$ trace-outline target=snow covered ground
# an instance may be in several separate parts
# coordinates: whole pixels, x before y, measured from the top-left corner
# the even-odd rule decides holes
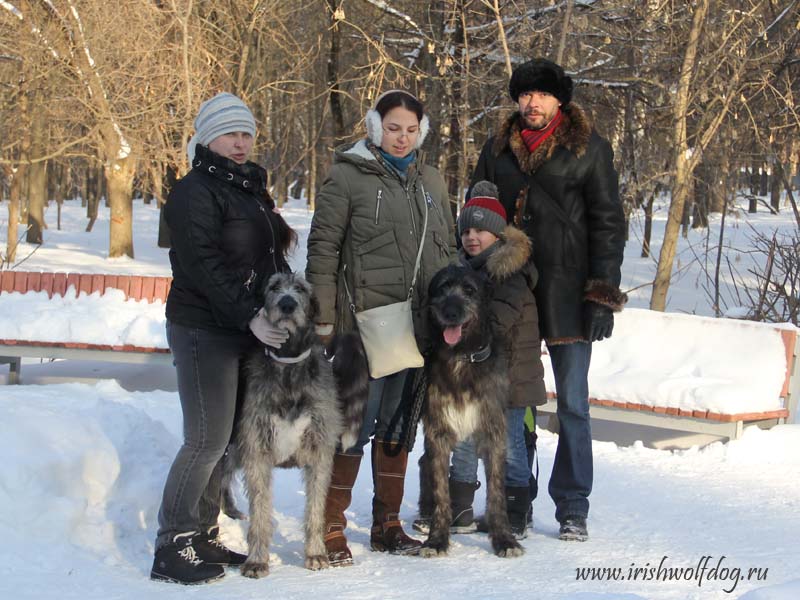
[[[225,599],[316,597],[327,593],[344,598],[642,598],[665,599],[746,597],[750,599],[800,598],[800,577],[795,569],[800,555],[800,423],[765,430],[748,429],[741,440],[678,451],[653,450],[640,443],[625,445],[595,441],[595,474],[589,542],[583,544],[558,542],[553,505],[544,490],[534,505],[535,530],[523,544],[527,552],[521,559],[494,558],[485,535],[456,536],[450,557],[429,560],[381,555],[368,551],[371,481],[366,463],[357,481],[348,529],[356,566],[314,573],[302,569],[302,487],[298,471],[280,471],[276,479],[276,532],[271,576],[254,582],[231,571],[220,583],[191,589],[148,581],[156,517],[164,477],[181,440],[181,419],[172,369],[61,360],[50,364],[24,364],[25,386],[0,387],[0,497],[0,529],[5,545],[0,580],[0,598],[124,599],[185,597]],[[157,209],[136,203],[135,259],[106,259],[108,214],[104,212],[89,235],[79,205],[65,203],[62,230],[45,230],[46,245],[36,250],[24,244],[19,249],[20,269],[169,275],[166,251],[156,248]],[[693,232],[680,245],[681,274],[672,286],[669,310],[710,315],[704,271],[690,259],[716,237],[717,218],[709,231]],[[625,256],[623,287],[631,288],[653,279],[654,259],[640,259],[636,223]],[[744,215],[728,221],[729,244],[740,249],[730,259],[743,274],[750,264]],[[679,333],[674,325],[658,347],[673,367],[688,364],[679,348],[690,332]],[[539,444],[543,491],[552,464],[557,437],[541,430]],[[418,447],[410,465],[402,519],[410,521],[415,512]],[[222,519],[223,538],[233,547],[244,551],[246,524]],[[790,215],[757,215],[747,221],[762,230],[792,229]],[[305,240],[311,216],[303,207],[286,207],[284,214]],[[41,311],[30,302],[0,315],[0,331],[18,318],[18,310]],[[657,257],[665,209],[658,211],[652,245]],[[649,288],[634,290],[630,306],[647,307]],[[302,269],[306,251],[302,242],[291,263]],[[610,346],[598,345],[594,364],[603,366],[602,350],[617,355]],[[0,243],[5,244],[6,223],[0,216]],[[63,318],[38,316],[56,328]],[[54,205],[46,215],[54,228]],[[689,365],[712,367],[706,359]],[[481,491],[475,508],[483,507]],[[7,371],[0,365],[0,382]],[[240,505],[247,506],[239,488]]]

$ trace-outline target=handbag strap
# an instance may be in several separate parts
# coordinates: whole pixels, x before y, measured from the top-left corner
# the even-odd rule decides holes
[[[424,246],[428,223],[429,209],[429,205],[432,201],[426,192],[422,183],[420,183],[423,199],[423,203],[425,207],[425,216],[421,240],[416,258],[411,285],[408,292],[407,301],[412,298],[413,292],[421,261]],[[343,280],[349,303],[350,310],[355,314],[355,305],[348,286],[346,274],[347,264],[343,265]]]

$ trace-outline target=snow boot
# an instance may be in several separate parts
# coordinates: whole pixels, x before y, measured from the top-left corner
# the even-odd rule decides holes
[[[418,532],[427,535],[430,530],[430,523],[434,508],[433,492],[430,477],[430,465],[427,459],[427,453],[423,453],[418,461],[419,471],[419,481],[418,518],[413,521],[412,528]]]
[[[372,439],[372,464],[374,488],[373,507],[373,523],[370,536],[370,546],[373,551],[388,552],[392,554],[409,555],[418,554],[422,543],[410,537],[403,531],[399,516],[404,490],[404,480],[407,466],[408,452],[402,443],[383,442]]]
[[[231,566],[238,566],[244,563],[248,559],[246,555],[231,550],[222,544],[218,538],[219,526],[210,529],[206,532],[195,535],[192,540],[192,545],[198,557],[206,563],[214,565]]]
[[[530,499],[530,494],[529,487],[512,487],[506,486],[506,498],[507,512],[512,531],[517,540],[526,539],[527,535],[526,529],[532,526],[532,505]],[[488,523],[485,515],[481,515],[475,521],[476,527],[476,531],[482,533],[488,533]]]
[[[518,487],[505,486],[507,512],[512,532],[516,540],[521,540],[527,538],[527,520],[528,512],[531,507],[530,496],[530,491],[528,486]]]
[[[197,554],[193,545],[193,538],[197,533],[193,531],[175,535],[171,541],[156,550],[150,576],[152,580],[184,584],[188,585],[208,583],[224,577],[224,569],[221,565],[204,562]]]
[[[469,483],[456,481],[450,478],[449,483],[449,487],[452,515],[453,520],[450,528],[450,532],[456,534],[469,534],[477,531],[472,505],[473,503],[475,492],[480,486],[480,482]]]
[[[449,483],[452,517],[450,530],[451,534],[469,534],[478,531],[472,508],[475,491],[480,488],[480,482],[470,483],[459,482],[451,479]],[[416,531],[427,535],[430,531],[431,516],[433,512],[432,499],[430,507],[426,505],[424,513],[422,499],[423,495],[421,491],[420,500],[420,515],[413,523],[412,528]]]
[[[572,515],[566,517],[560,522],[559,539],[566,541],[579,541],[583,542],[588,540],[588,532],[586,518],[581,516]]]
[[[324,539],[329,562],[331,566],[336,567],[349,566],[353,564],[352,554],[347,544],[347,540],[344,533],[347,523],[345,511],[351,503],[353,487],[358,474],[362,455],[356,455],[337,453],[334,456],[332,475],[326,499],[325,512],[326,534]]]

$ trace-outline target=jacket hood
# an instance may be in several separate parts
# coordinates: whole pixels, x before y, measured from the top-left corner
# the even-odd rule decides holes
[[[497,248],[489,257],[486,263],[487,271],[492,278],[499,281],[507,278],[519,271],[529,262],[532,252],[532,244],[527,234],[513,225],[507,225],[501,235],[501,241],[496,244]]]
[[[493,155],[498,156],[505,148],[510,147],[524,173],[533,174],[544,162],[551,158],[556,148],[561,145],[579,157],[586,153],[592,131],[592,123],[584,111],[573,103],[561,108],[564,119],[551,136],[542,143],[533,153],[529,152],[520,133],[522,128],[522,121],[519,111],[515,112],[506,119],[502,126],[493,146]]]
[[[372,173],[380,175],[390,175],[394,172],[388,168],[376,155],[371,146],[366,139],[362,139],[354,143],[349,143],[337,147],[334,153],[334,163],[340,162],[344,162],[352,164],[367,173]],[[418,164],[422,157],[419,151],[415,151],[416,155],[414,162]]]

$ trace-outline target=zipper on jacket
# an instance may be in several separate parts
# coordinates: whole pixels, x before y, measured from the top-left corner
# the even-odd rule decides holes
[[[277,242],[276,236],[269,217],[263,205],[258,200],[259,204],[258,205],[260,210],[264,216],[266,220],[271,233],[272,239],[272,244],[269,249],[270,254],[272,259],[274,270],[274,274],[279,272],[275,256],[275,245]]]
[[[251,269],[248,277],[244,283],[244,287],[249,291],[253,282],[256,278],[257,275],[255,270]]]
[[[381,205],[382,193],[383,191],[380,187],[377,192],[376,206],[374,223],[376,226],[379,222],[379,217]]]

